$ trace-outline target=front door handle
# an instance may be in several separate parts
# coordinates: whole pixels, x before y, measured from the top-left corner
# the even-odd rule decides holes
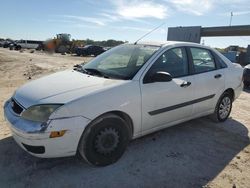
[[[191,85],[191,82],[185,82],[187,81],[183,82],[180,86],[181,87],[187,87]]]
[[[216,79],[218,79],[222,77],[222,75],[220,74],[218,74],[213,77]]]

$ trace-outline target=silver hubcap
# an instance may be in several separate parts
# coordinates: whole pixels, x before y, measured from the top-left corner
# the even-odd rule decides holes
[[[223,119],[227,117],[230,112],[231,106],[231,99],[228,97],[224,97],[221,102],[219,108],[219,115],[221,119]]]
[[[119,133],[113,128],[106,128],[100,132],[96,137],[95,142],[96,151],[99,153],[104,154],[104,155],[109,154],[114,151],[117,147],[119,142]]]

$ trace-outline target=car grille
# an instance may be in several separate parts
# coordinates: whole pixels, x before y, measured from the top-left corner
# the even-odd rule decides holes
[[[13,111],[17,114],[22,114],[20,113],[24,110],[23,109],[12,97],[11,102],[11,106]]]

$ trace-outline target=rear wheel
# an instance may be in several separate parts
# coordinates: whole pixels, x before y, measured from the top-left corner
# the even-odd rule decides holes
[[[89,126],[87,128],[84,132],[79,144],[78,150],[81,156],[89,163],[96,166],[105,166],[114,163],[121,157],[125,150],[129,141],[129,131],[128,127],[123,119],[116,115],[112,114],[107,114],[96,120]]]
[[[212,119],[216,121],[217,122],[222,122],[226,121],[226,120],[229,116],[231,112],[232,106],[232,102],[233,98],[229,93],[225,92],[220,98],[216,106],[214,114],[212,115]]]

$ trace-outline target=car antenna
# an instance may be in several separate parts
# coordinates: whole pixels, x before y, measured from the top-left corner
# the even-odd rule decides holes
[[[142,39],[153,32],[158,29],[164,25],[166,24],[164,23],[161,24],[147,33],[145,34],[137,40],[134,44],[135,45]]]

